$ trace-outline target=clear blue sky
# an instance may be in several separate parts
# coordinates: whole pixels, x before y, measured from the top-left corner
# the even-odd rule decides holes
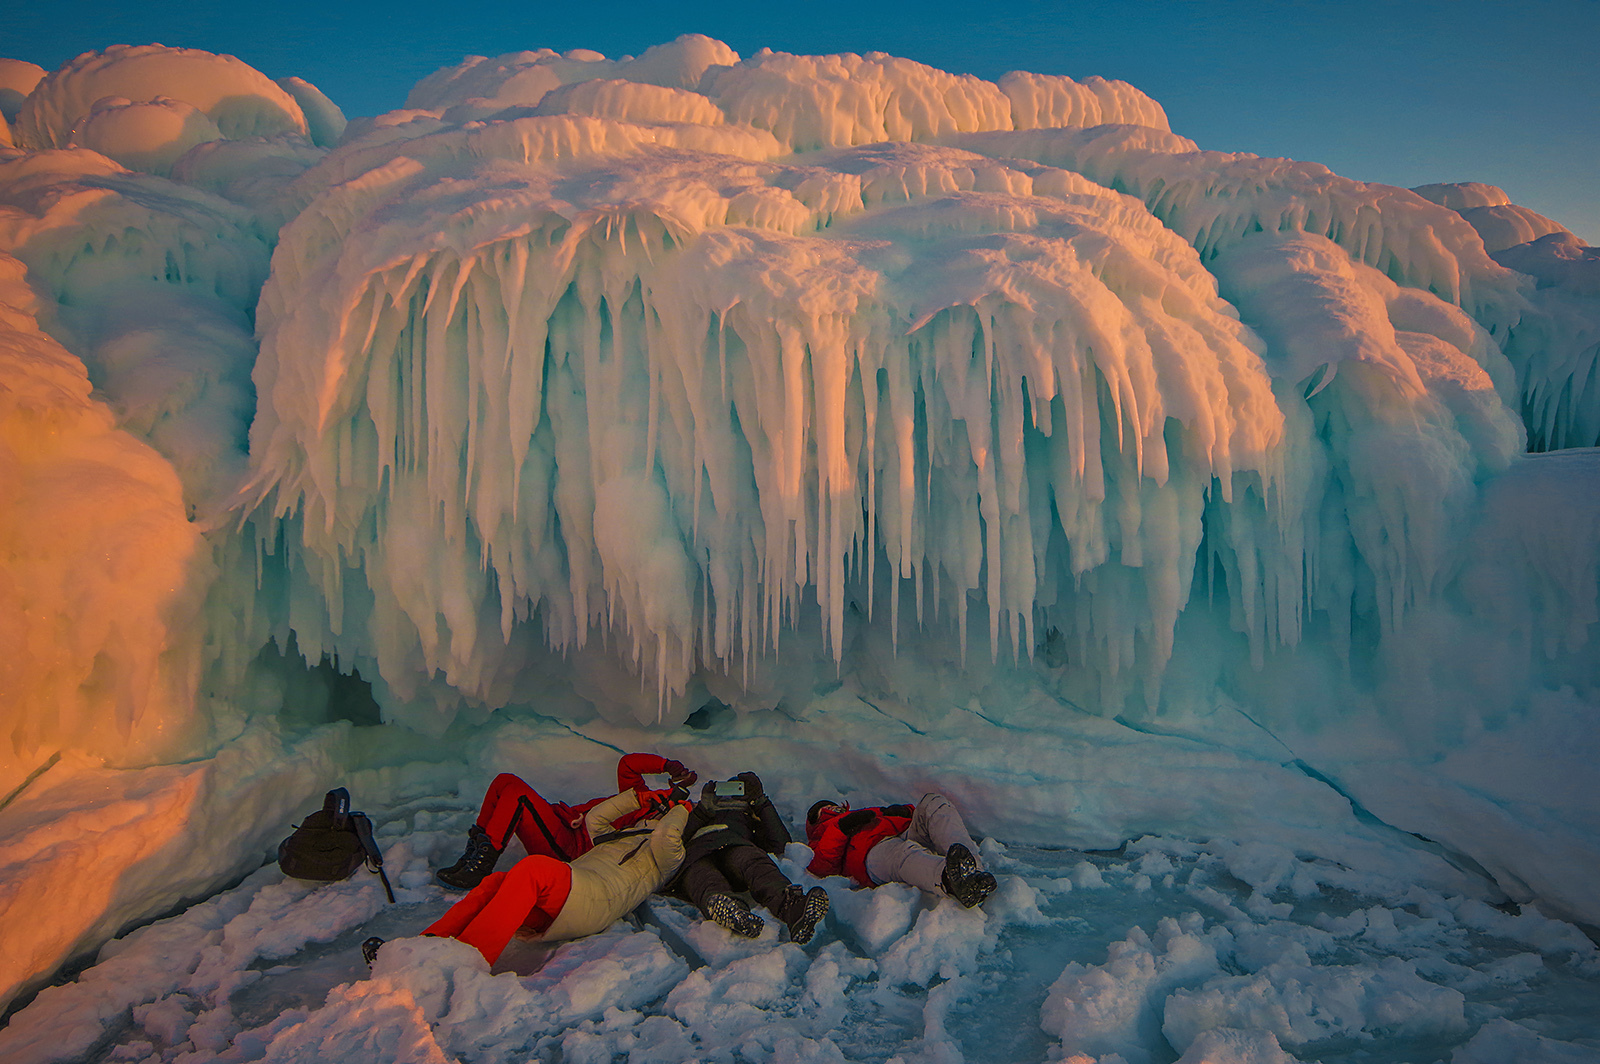
[[[1174,129],[1208,148],[1319,161],[1352,178],[1409,186],[1436,181],[1480,181],[1505,187],[1513,201],[1550,215],[1593,244],[1600,242],[1600,0],[1366,0],[1265,3],[1222,0],[1152,0],[1136,3],[966,3],[842,0],[646,3],[391,3],[284,0],[271,4],[150,0],[60,0],[18,5],[0,17],[0,54],[54,68],[78,53],[116,43],[162,43],[233,53],[273,77],[298,75],[316,84],[352,116],[397,108],[416,79],[467,54],[492,55],[529,48],[591,48],[612,56],[632,54],[688,31],[717,36],[745,56],[763,47],[799,53],[883,51],[992,80],[1010,69],[1126,79],[1163,103]]]

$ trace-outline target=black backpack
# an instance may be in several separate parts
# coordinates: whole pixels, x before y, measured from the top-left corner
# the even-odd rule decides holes
[[[396,902],[383,868],[383,860],[374,838],[371,821],[364,813],[350,811],[350,798],[347,790],[341,787],[327,792],[323,808],[308,815],[289,837],[283,840],[278,847],[278,863],[284,873],[293,878],[322,882],[334,882],[346,879],[364,864],[380,876],[389,902]]]

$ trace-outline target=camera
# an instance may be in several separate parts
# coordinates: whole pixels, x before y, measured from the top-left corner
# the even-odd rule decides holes
[[[744,780],[725,780],[716,782],[713,787],[713,796],[719,798],[744,798],[746,793],[746,786]]]

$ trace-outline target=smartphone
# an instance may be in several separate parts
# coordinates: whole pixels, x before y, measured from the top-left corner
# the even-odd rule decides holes
[[[745,782],[741,780],[726,780],[715,782],[713,789],[713,795],[717,797],[745,797]]]

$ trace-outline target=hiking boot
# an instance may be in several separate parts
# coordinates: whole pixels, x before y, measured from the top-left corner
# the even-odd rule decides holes
[[[825,889],[819,886],[802,895],[799,885],[792,885],[786,889],[786,897],[783,906],[785,922],[789,930],[791,941],[802,946],[810,941],[817,926],[830,910],[830,898]]]
[[[465,852],[454,865],[437,871],[436,878],[447,887],[458,890],[470,890],[479,885],[486,876],[492,872],[502,851],[492,843],[488,834],[480,825],[473,824],[469,829]]]
[[[366,965],[370,971],[374,963],[379,950],[386,940],[375,936],[367,939],[361,944],[361,952]]]
[[[957,843],[947,851],[945,868],[941,877],[941,883],[946,893],[957,900],[965,908],[972,908],[982,903],[998,886],[993,875],[980,869],[971,851],[965,845]]]
[[[705,903],[705,914],[710,920],[737,935],[748,938],[759,937],[764,927],[764,921],[751,911],[743,900],[732,895],[718,893],[710,896]]]

